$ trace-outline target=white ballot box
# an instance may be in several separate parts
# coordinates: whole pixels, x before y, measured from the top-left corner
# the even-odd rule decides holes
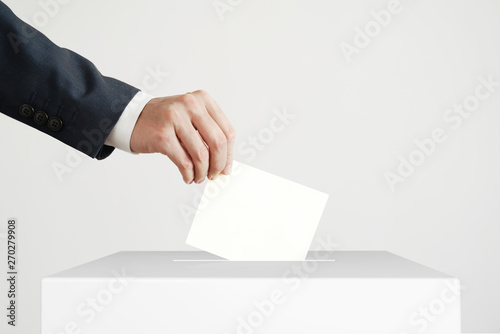
[[[460,284],[458,279],[384,251],[310,251],[305,261],[228,261],[208,253],[196,251],[128,251],[113,254],[42,279],[42,307],[41,320],[42,334],[135,334],[139,333],[206,334],[334,334],[411,334],[415,333],[438,334],[460,334]]]

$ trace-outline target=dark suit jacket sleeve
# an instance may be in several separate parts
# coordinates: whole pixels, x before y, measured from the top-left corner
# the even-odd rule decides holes
[[[138,89],[112,78],[103,76],[90,61],[71,51],[57,46],[37,30],[20,20],[5,4],[0,1],[0,112],[41,131],[94,158],[102,159],[110,155],[114,148],[103,144],[125,108],[138,91]]]

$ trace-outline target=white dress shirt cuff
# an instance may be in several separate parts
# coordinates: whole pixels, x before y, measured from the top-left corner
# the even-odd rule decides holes
[[[106,145],[114,147],[132,154],[136,154],[131,151],[130,144],[131,136],[138,118],[145,106],[145,105],[154,97],[146,93],[139,91],[129,103],[121,115],[105,142]]]

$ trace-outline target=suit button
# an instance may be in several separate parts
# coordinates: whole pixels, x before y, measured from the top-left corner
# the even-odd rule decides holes
[[[34,111],[33,107],[27,104],[23,104],[19,109],[19,114],[25,118],[30,118],[33,116],[34,112]]]
[[[36,111],[33,118],[35,123],[42,126],[46,124],[49,118],[47,114],[45,112],[41,111]]]
[[[56,117],[51,117],[48,121],[48,128],[52,131],[56,132],[61,130],[63,125],[62,121],[60,118]]]

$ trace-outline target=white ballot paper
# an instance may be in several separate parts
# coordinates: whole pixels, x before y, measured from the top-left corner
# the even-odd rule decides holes
[[[186,241],[190,245],[230,260],[250,261],[257,260],[261,261],[276,260],[300,261],[305,259],[328,198],[326,194],[244,164],[234,161],[231,176],[221,175],[214,181],[208,181]]]

